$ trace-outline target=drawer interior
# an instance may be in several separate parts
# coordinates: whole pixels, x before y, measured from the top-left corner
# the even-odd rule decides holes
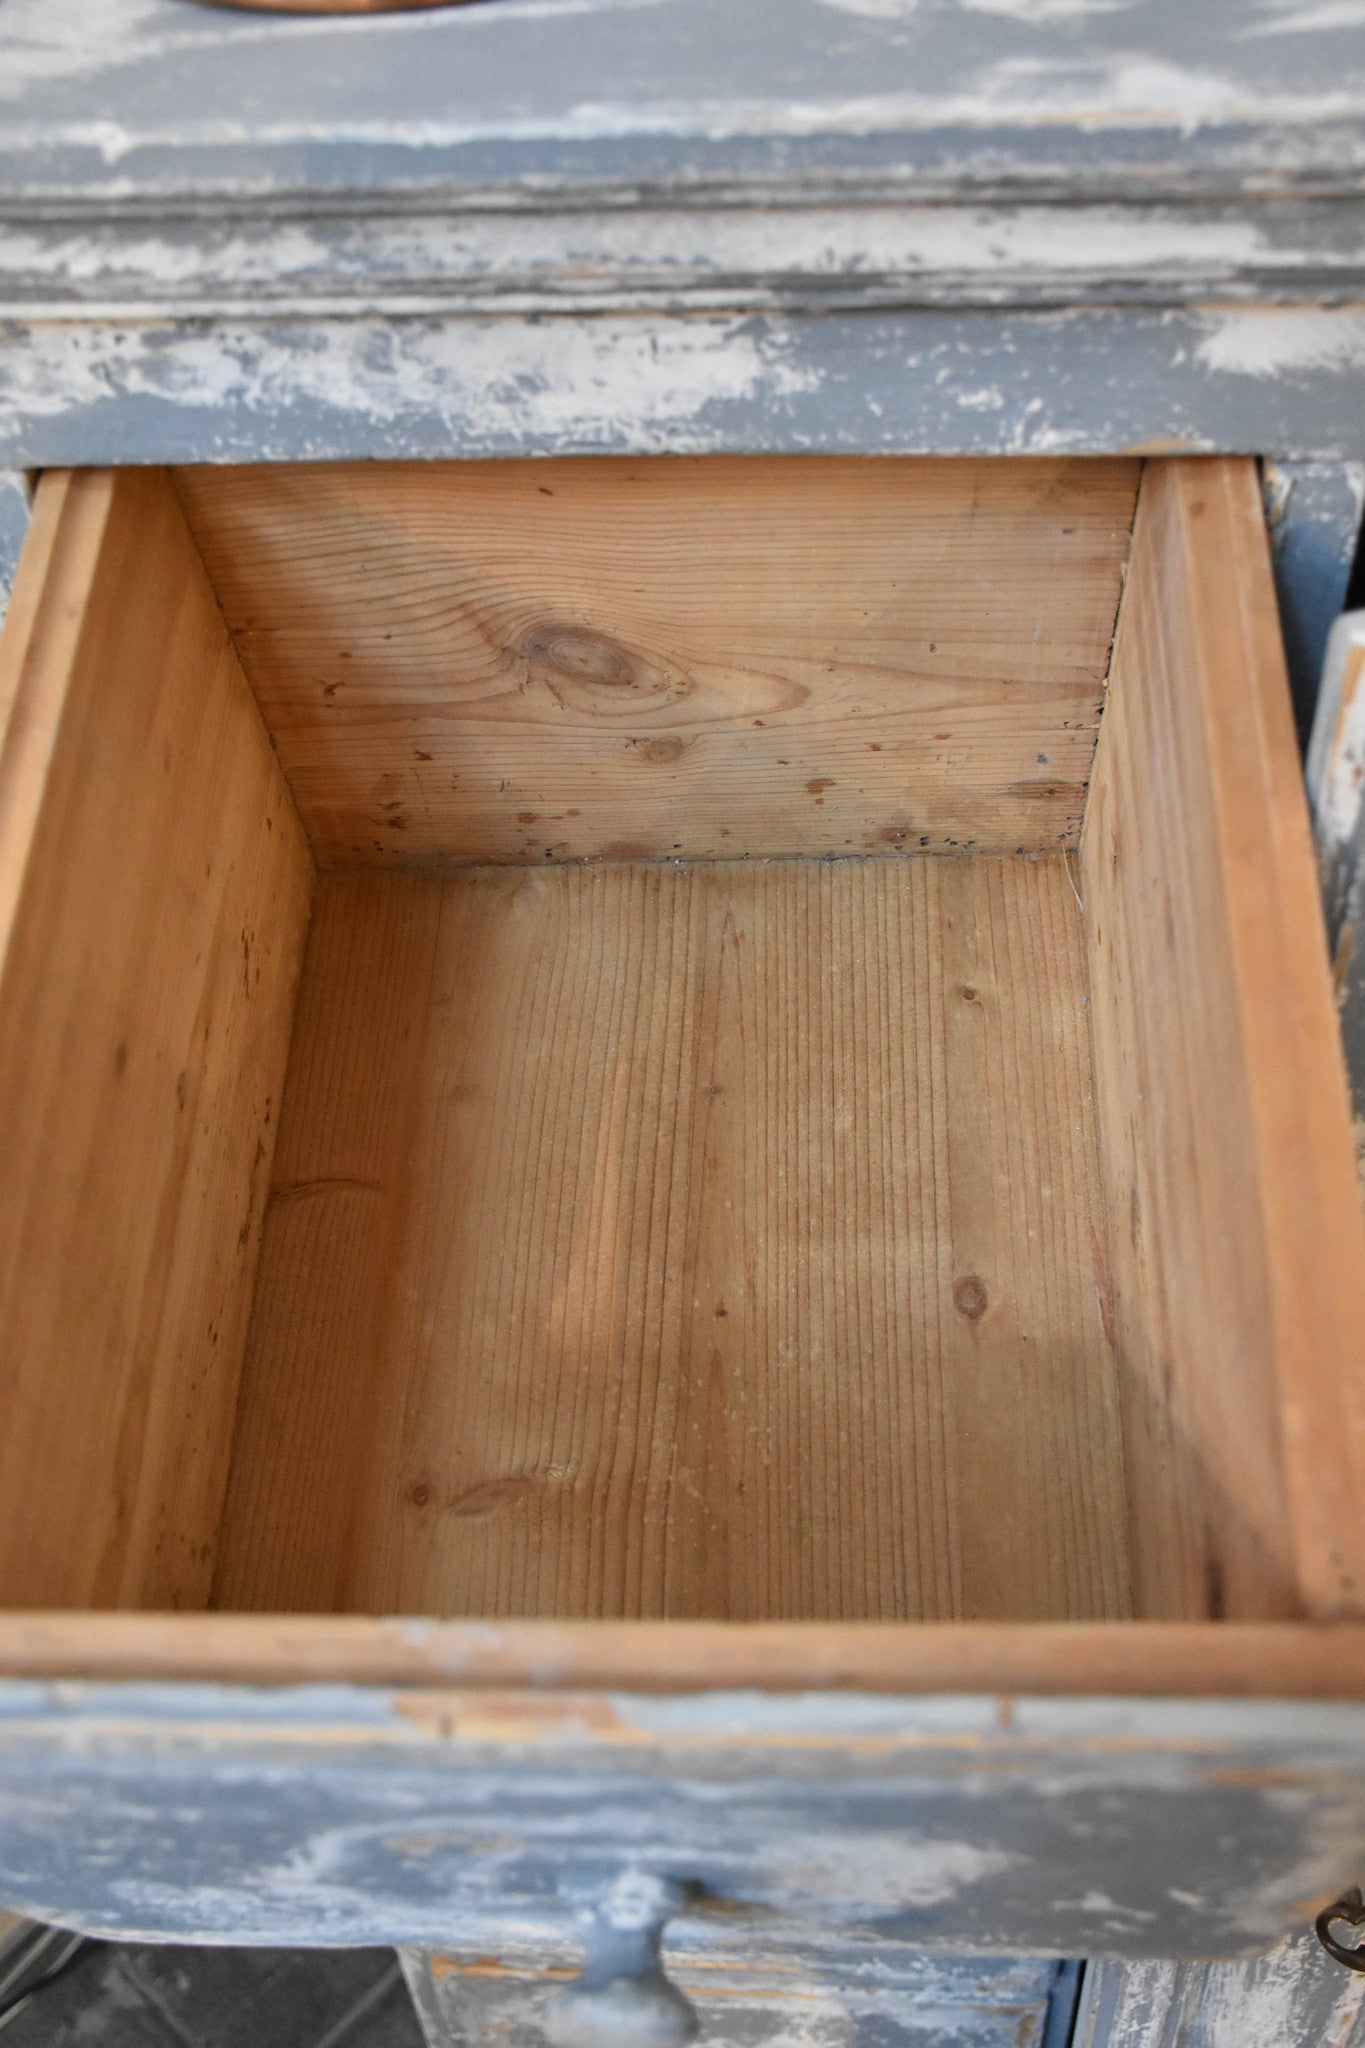
[[[988,1620],[1256,1619],[1353,1611],[1361,1567],[1346,1527],[1359,1454],[1360,1235],[1349,1131],[1253,465],[1237,462],[724,459],[81,472],[44,477],[0,661],[10,717],[0,778],[0,1275],[5,1423],[0,1449],[0,1605],[557,1618]]]

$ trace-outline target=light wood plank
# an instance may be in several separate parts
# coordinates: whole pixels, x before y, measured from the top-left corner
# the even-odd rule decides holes
[[[1123,1396],[1137,1610],[1150,1617],[1360,1613],[1365,1590],[1365,1248],[1318,896],[1254,463],[1232,459],[1148,465],[1081,853],[1092,981],[1100,1138],[1111,1223],[1113,1317]]]
[[[451,1688],[505,1692],[506,1726],[525,1733],[536,1699],[586,1691],[684,1694],[730,1688],[763,1692],[845,1690],[856,1693],[1117,1696],[1358,1700],[1365,1697],[1365,1628],[1357,1624],[1154,1622],[969,1622],[449,1621],[310,1615],[0,1613],[0,1677],[219,1682],[251,1685],[342,1684],[420,1688],[454,1699]],[[611,1711],[599,1698],[591,1721]]]
[[[423,858],[488,862],[913,849],[1051,850],[1077,839],[1137,486],[1136,462],[703,459],[189,468],[177,484],[317,852],[324,863]]]
[[[1087,1616],[1128,1610],[1117,1400],[1092,1267],[1096,1185],[1078,911],[1061,863],[893,860],[327,876],[319,889],[266,1237],[215,1605],[542,1616]]]
[[[298,819],[166,475],[123,471],[45,477],[0,657],[0,1047],[0,1401],[0,1585],[9,1604],[202,1604],[207,1593],[312,875]]]

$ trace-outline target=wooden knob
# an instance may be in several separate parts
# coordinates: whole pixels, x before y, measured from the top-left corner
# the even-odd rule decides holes
[[[698,2032],[698,2017],[692,2004],[657,1965],[651,1974],[618,1976],[599,1983],[582,1978],[556,1995],[544,2014],[543,2029],[553,2048],[685,2048]]]
[[[698,2032],[696,2008],[665,1974],[659,1951],[665,1920],[684,1902],[685,1888],[671,1881],[640,1872],[626,1872],[597,1900],[580,1914],[586,1954],[581,1976],[551,1999],[543,2016],[543,2029],[552,2048],[684,2048]]]

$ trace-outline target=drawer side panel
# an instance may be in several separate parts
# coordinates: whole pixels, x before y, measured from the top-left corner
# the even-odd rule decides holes
[[[155,471],[57,475],[44,480],[0,661],[0,706],[8,706],[0,776],[0,1319],[6,1336],[0,1368],[0,1585],[11,1604],[200,1606],[206,1597],[313,871],[298,819],[167,477]]]

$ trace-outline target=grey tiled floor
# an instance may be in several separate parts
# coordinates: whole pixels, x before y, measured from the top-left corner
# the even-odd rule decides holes
[[[91,1944],[63,1975],[0,2023],[0,2048],[423,2048],[423,2037],[391,1951],[374,1949],[323,1951],[151,1947]]]

